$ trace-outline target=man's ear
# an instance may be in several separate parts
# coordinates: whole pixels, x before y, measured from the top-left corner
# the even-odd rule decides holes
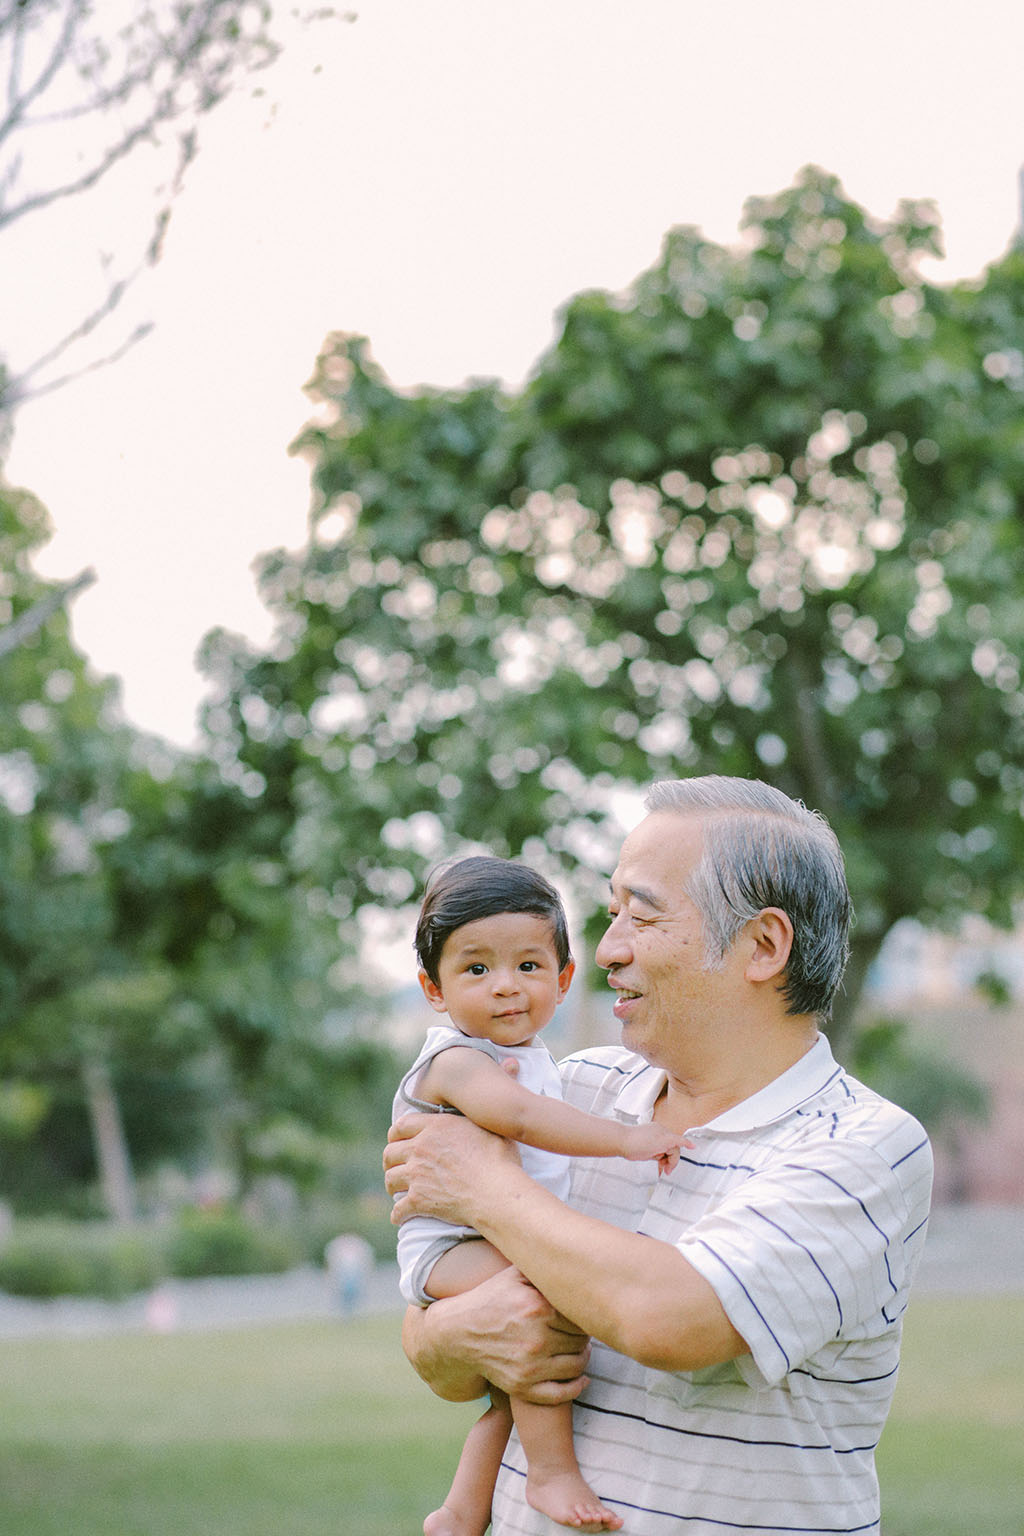
[[[775,980],[784,973],[792,950],[794,931],[792,921],[783,910],[776,908],[765,908],[750,923],[748,929],[753,945],[744,974],[748,980],[755,982]]]
[[[418,973],[418,981],[425,996],[432,1009],[439,1013],[447,1013],[447,1008],[441,988],[421,969]]]

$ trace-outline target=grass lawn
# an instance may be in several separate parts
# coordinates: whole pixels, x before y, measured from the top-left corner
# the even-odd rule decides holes
[[[903,1361],[893,1409],[877,1455],[882,1492],[883,1536],[1024,1536],[1024,1296],[927,1298],[912,1302],[905,1324]]]
[[[0,1343],[0,1531],[17,1536],[291,1536],[334,1536],[343,1531],[369,1536],[415,1536],[431,1500],[440,1501],[475,1408],[439,1404],[404,1362],[399,1341],[399,1319],[300,1324],[203,1334],[145,1335]]]
[[[416,1379],[401,1355],[397,1317],[365,1321],[301,1324],[215,1333],[0,1342],[0,1530],[19,1536],[244,1536],[416,1536],[424,1513],[441,1498],[475,1406],[439,1405]],[[1024,1408],[1020,1364],[1024,1356],[1024,1298],[922,1299],[911,1308],[898,1399],[879,1454],[886,1536],[1024,1536]]]

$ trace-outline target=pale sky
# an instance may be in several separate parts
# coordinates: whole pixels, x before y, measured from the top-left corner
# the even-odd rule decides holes
[[[837,174],[851,196],[882,218],[904,197],[932,197],[942,213],[948,257],[935,278],[972,276],[1004,252],[1018,221],[1018,168],[1024,160],[1024,8],[997,1],[864,0],[855,6],[823,0],[353,0],[354,24],[307,29],[266,82],[266,98],[241,97],[203,124],[201,153],[175,210],[163,262],[135,294],[122,323],[151,317],[156,332],[118,364],[22,409],[7,464],[7,477],[34,490],[49,507],[57,533],[37,565],[46,576],[66,577],[91,564],[100,580],[74,602],[74,635],[99,669],[123,678],[125,710],[136,724],[188,745],[202,688],[192,660],[202,634],[216,625],[268,638],[249,563],[262,550],[304,541],[308,469],[285,452],[311,412],[302,389],[328,330],[361,331],[395,385],[456,385],[475,375],[521,382],[553,336],[557,309],[584,287],[621,288],[656,258],[664,231],[683,222],[730,242],[747,196],[781,191],[808,162]],[[137,210],[123,188],[83,209],[68,208],[4,237],[0,345],[16,371],[80,316],[103,249],[118,251],[120,226]]]

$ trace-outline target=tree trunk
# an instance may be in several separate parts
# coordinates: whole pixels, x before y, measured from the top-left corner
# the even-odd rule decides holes
[[[82,1078],[91,1126],[97,1165],[104,1201],[109,1215],[118,1222],[127,1223],[133,1220],[135,1213],[134,1181],[120,1110],[107,1064],[97,1057],[88,1057],[82,1061]]]
[[[844,1054],[848,1052],[854,1038],[856,1017],[868,972],[881,946],[881,936],[852,943],[842,987],[835,1000],[832,1019],[826,1031],[836,1058],[842,1063]]]

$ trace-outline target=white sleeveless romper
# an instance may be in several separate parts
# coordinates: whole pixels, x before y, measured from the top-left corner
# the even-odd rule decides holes
[[[434,1113],[459,1113],[452,1108],[428,1103],[417,1098],[415,1090],[427,1064],[442,1051],[458,1046],[479,1049],[499,1064],[509,1058],[519,1063],[517,1082],[524,1088],[550,1098],[562,1099],[559,1070],[547,1047],[537,1042],[526,1046],[502,1047],[487,1039],[468,1036],[449,1023],[431,1026],[417,1059],[403,1077],[394,1100],[392,1122],[412,1109]],[[432,1217],[413,1217],[400,1227],[397,1242],[401,1294],[409,1302],[426,1307],[432,1299],[424,1289],[431,1269],[441,1255],[459,1242],[479,1236],[472,1228],[456,1226]],[[567,1200],[569,1187],[569,1157],[518,1143],[524,1171],[563,1200]]]

